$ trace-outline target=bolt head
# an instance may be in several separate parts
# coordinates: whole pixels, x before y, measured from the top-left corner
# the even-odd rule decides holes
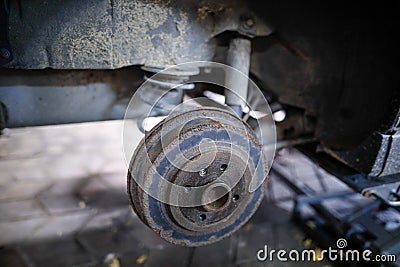
[[[250,18],[249,18],[245,20],[245,25],[250,28],[251,27],[253,27],[255,23],[254,19]]]
[[[202,169],[199,171],[199,175],[203,177],[204,176],[207,174],[207,169]]]

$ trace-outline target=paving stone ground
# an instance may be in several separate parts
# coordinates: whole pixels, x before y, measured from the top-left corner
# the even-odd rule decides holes
[[[121,121],[78,124],[60,126],[25,128],[8,130],[0,138],[0,266],[11,267],[105,266],[109,267],[128,266],[277,266],[332,266],[329,262],[298,263],[258,262],[255,253],[265,245],[275,248],[305,248],[305,236],[290,220],[290,210],[296,195],[272,174],[265,199],[254,217],[239,231],[223,241],[207,246],[196,248],[184,248],[169,244],[161,239],[140,222],[129,206],[126,190],[126,171],[127,167],[123,153]],[[349,189],[346,186],[320,169],[293,148],[278,153],[275,165],[285,169],[287,176],[316,192],[335,192]],[[131,152],[143,136],[138,132],[132,136]]]

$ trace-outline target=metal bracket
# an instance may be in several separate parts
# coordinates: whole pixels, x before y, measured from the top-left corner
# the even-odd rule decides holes
[[[365,196],[369,197],[373,196],[383,202],[387,205],[393,207],[400,207],[400,196],[399,192],[400,186],[400,175],[392,175],[384,177],[369,177],[360,173],[355,175],[345,176],[341,178],[342,180],[354,189],[359,192]]]

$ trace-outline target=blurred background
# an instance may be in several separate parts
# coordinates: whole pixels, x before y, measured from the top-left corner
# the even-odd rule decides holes
[[[122,148],[122,120],[101,122],[27,128],[6,129],[0,137],[0,266],[14,267],[27,266],[77,266],[81,267],[98,266],[116,267],[121,266],[267,266],[334,266],[329,262],[257,262],[256,252],[266,245],[272,249],[313,249],[318,253],[320,246],[293,218],[295,201],[305,196],[328,196],[338,194],[338,197],[318,201],[325,208],[342,217],[348,216],[375,201],[355,193],[341,182],[317,166],[294,148],[281,150],[277,154],[264,200],[256,214],[242,229],[220,242],[207,246],[196,248],[179,247],[165,242],[142,223],[131,209],[126,191],[126,179],[127,169]],[[311,208],[306,207],[301,209],[302,216],[315,214]],[[143,135],[138,130],[136,135],[131,138],[139,142]],[[296,187],[290,186],[291,181]]]

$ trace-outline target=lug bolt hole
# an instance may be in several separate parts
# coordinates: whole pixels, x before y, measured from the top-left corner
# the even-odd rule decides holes
[[[223,172],[227,169],[227,165],[225,164],[224,164],[220,166],[220,171]]]
[[[206,215],[204,214],[200,214],[199,217],[201,221],[204,221],[206,219]]]

